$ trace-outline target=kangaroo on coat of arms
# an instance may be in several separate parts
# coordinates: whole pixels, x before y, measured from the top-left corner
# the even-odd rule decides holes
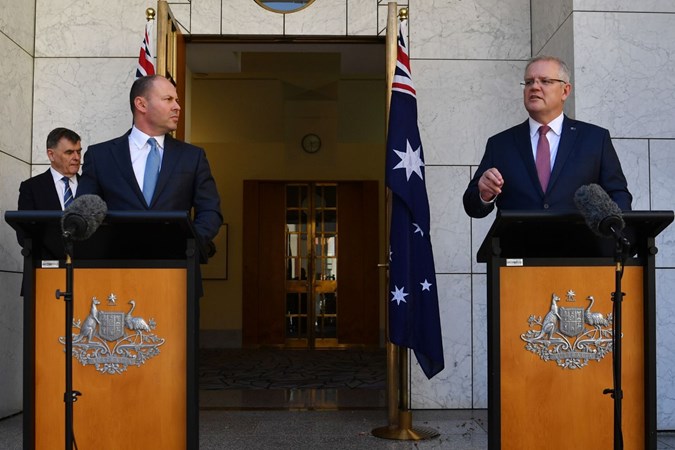
[[[97,307],[100,303],[96,297],[92,297],[91,305],[89,314],[80,328],[80,333],[73,337],[73,343],[80,342],[85,336],[90,343],[96,331],[97,324],[101,324],[98,318],[98,311]],[[73,325],[77,327],[77,323]]]

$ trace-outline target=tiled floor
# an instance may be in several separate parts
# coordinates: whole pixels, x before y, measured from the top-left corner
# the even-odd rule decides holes
[[[308,449],[348,450],[352,449],[375,450],[431,449],[482,450],[487,449],[487,434],[485,426],[486,410],[472,410],[414,411],[413,416],[413,428],[435,429],[440,435],[423,441],[402,441],[377,438],[372,435],[372,430],[386,425],[386,414],[384,410],[297,411],[277,411],[261,410],[241,411],[219,410],[201,410],[200,415],[200,449],[214,450],[227,449],[245,450],[268,449]],[[0,448],[4,450],[20,450],[22,438],[21,414],[0,421]],[[657,450],[675,449],[675,433],[659,433]]]
[[[393,449],[428,449],[483,450],[487,448],[487,410],[455,410],[413,411],[412,429],[435,430],[439,436],[419,441],[408,441],[377,438],[372,433],[373,429],[387,426],[386,393],[384,387],[385,360],[382,352],[357,351],[353,352],[321,352],[216,350],[201,353],[200,378],[200,449],[301,449],[362,449],[366,450]],[[0,450],[22,448],[22,418],[20,414],[0,421]],[[675,433],[659,433],[657,450],[675,449]]]
[[[202,412],[200,416],[200,448],[205,449],[366,449],[370,450],[387,449],[432,449],[483,450],[487,448],[487,431],[480,425],[485,421],[486,411],[421,411],[414,414],[413,427],[431,428],[440,433],[437,437],[421,441],[401,441],[377,438],[372,435],[372,430],[386,425],[386,414],[384,410],[348,410],[344,411],[297,411],[275,412],[268,411],[228,412]]]
[[[223,449],[249,450],[262,449],[338,449],[342,450],[357,449],[371,450],[388,449],[428,449],[485,450],[487,443],[487,434],[480,424],[484,419],[486,411],[428,411],[415,413],[413,427],[433,428],[439,432],[439,436],[424,441],[400,441],[377,438],[370,433],[373,429],[386,425],[386,413],[382,410],[347,410],[343,411],[200,411],[200,449],[218,450]],[[0,421],[0,447],[4,450],[20,450],[22,436],[21,425],[22,415]]]

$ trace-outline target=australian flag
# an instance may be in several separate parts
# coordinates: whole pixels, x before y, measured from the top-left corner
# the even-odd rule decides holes
[[[152,25],[151,21],[147,21],[144,34],[144,38],[140,47],[138,63],[136,71],[136,78],[148,75],[155,75],[155,68],[153,60],[151,40],[152,34]]]
[[[394,344],[412,349],[426,376],[430,379],[444,368],[444,362],[437,288],[430,232],[430,211],[425,182],[425,168],[422,146],[417,121],[417,110],[416,93],[411,77],[407,40],[407,20],[400,23],[398,42],[398,56],[392,87],[387,143],[386,166],[386,184],[392,193],[390,236],[389,309],[389,339]]]

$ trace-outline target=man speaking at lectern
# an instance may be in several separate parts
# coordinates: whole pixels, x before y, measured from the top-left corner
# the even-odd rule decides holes
[[[82,175],[77,195],[92,194],[100,196],[107,204],[108,210],[137,210],[192,211],[195,230],[204,244],[208,245],[218,232],[223,220],[220,210],[220,201],[215,182],[203,149],[174,139],[169,133],[177,129],[180,111],[176,89],[170,81],[158,74],[138,78],[132,86],[130,93],[130,104],[133,117],[133,126],[126,134],[110,141],[90,146],[85,155]]]
[[[481,218],[487,216],[496,205],[499,209],[512,210],[563,210],[576,211],[574,199],[578,187],[592,183],[600,185],[618,205],[622,210],[630,210],[632,197],[608,131],[595,125],[571,119],[563,114],[563,106],[571,91],[569,70],[563,60],[548,56],[540,56],[531,59],[526,67],[523,84],[523,101],[529,116],[528,120],[489,138],[483,158],[463,197],[465,211],[470,217]]]

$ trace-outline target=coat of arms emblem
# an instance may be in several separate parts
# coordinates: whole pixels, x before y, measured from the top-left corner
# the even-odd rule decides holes
[[[560,298],[553,292],[551,299],[549,310],[543,317],[531,315],[528,320],[530,328],[527,332],[521,335],[521,339],[526,342],[525,349],[539,355],[543,361],[555,361],[561,368],[574,369],[585,367],[591,360],[601,361],[612,349],[613,334],[612,323],[613,317],[611,312],[606,316],[601,313],[592,310],[595,300],[593,296],[586,297],[589,304],[585,307],[562,307],[558,305]],[[569,304],[576,301],[574,291],[568,290],[566,300]]]
[[[72,355],[83,365],[93,365],[99,372],[109,374],[120,374],[127,370],[128,366],[135,366],[139,367],[152,357],[157,356],[160,352],[159,347],[166,341],[152,333],[157,325],[153,319],[146,320],[133,314],[137,304],[133,299],[128,302],[130,306],[127,312],[110,310],[99,310],[100,300],[92,296],[89,313],[84,320],[73,320],[73,327],[79,329],[79,333],[73,333]],[[108,306],[113,308],[117,306],[115,293],[111,293],[108,298]],[[59,337],[59,342],[65,345],[65,337]]]

